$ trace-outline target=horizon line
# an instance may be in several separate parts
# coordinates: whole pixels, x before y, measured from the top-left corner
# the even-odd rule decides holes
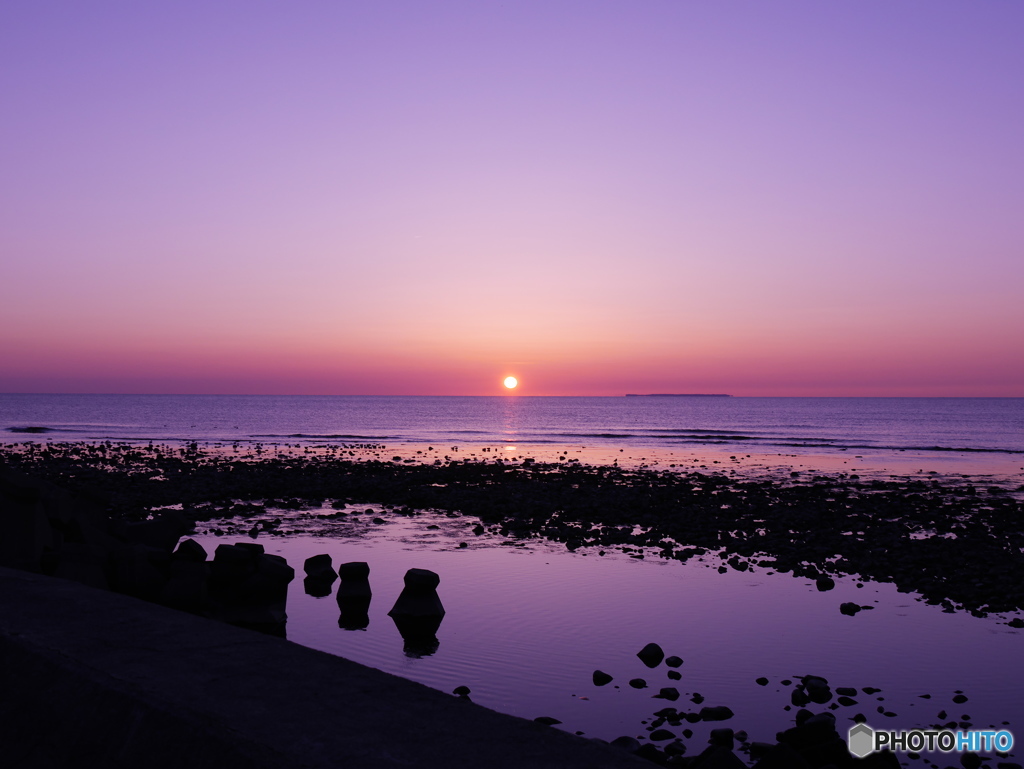
[[[415,394],[329,393],[237,393],[153,392],[46,392],[0,391],[0,395],[35,396],[123,396],[178,397],[296,397],[323,398],[327,397],[376,398],[595,398],[674,398],[760,398],[875,399],[1023,399],[1024,395],[745,395],[690,393],[654,393],[648,394],[626,393],[614,395],[587,395],[583,394],[561,395],[527,394],[504,392],[492,394]]]

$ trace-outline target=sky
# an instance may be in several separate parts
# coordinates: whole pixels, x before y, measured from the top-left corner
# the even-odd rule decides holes
[[[351,1],[139,2],[18,0],[0,6],[0,392],[258,393],[492,395],[514,374],[523,395],[617,395],[629,392],[705,392],[773,396],[1024,396],[1024,4],[1013,0],[807,0]]]

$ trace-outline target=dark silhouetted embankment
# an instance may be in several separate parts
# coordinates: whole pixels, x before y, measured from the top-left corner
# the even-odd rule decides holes
[[[618,769],[651,765],[615,748],[570,735],[547,726],[490,711],[467,700],[289,642],[65,580],[0,567],[0,764],[6,767],[166,767],[200,769],[323,767],[501,767]]]

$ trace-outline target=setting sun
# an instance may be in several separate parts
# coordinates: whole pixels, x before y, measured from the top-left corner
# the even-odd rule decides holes
[[[509,389],[513,389],[517,387],[518,383],[517,377],[509,376],[504,379],[504,386]]]

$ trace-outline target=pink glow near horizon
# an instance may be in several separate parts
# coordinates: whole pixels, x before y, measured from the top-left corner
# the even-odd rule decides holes
[[[740,395],[895,395],[1024,396],[1024,144],[1024,6],[920,2],[835,4],[782,0],[777,3],[518,3],[504,9],[467,2],[305,3],[298,7],[186,2],[159,9],[132,3],[51,3],[0,8],[0,347],[0,391],[405,394],[500,394],[509,373],[521,380],[515,395],[725,392]]]

